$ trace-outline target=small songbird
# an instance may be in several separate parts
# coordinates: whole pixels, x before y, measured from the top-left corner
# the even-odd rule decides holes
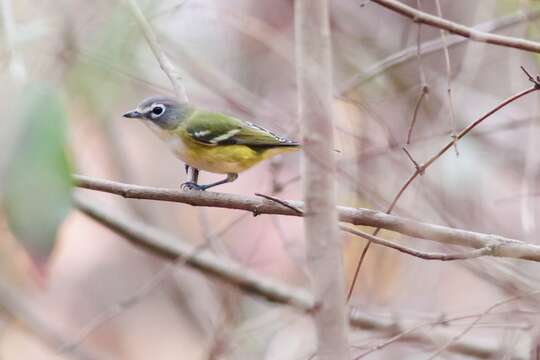
[[[146,99],[133,110],[123,114],[127,118],[137,118],[143,120],[160,138],[164,140],[178,158],[186,164],[186,172],[192,167],[192,180],[182,184],[183,189],[203,190],[236,180],[239,173],[248,169],[261,161],[282,153],[298,150],[300,145],[296,142],[280,137],[265,129],[249,122],[219,113],[212,112],[197,108],[169,97],[151,97]],[[204,185],[197,183],[199,169],[214,173],[228,174],[226,178],[220,181]]]

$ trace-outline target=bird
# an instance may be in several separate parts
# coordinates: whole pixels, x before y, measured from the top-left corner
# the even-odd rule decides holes
[[[279,136],[260,126],[244,120],[218,112],[214,112],[193,106],[186,102],[181,102],[172,97],[160,96],[155,96],[144,99],[134,110],[126,112],[122,117],[140,119],[167,144],[177,158],[184,162],[186,173],[192,168],[192,175],[190,181],[182,183],[181,188],[185,190],[198,190],[203,191],[221,184],[233,182],[238,178],[238,174],[267,159],[276,155],[299,150],[301,146],[298,142]],[[225,179],[212,183],[203,185],[198,183],[199,170],[226,175]]]

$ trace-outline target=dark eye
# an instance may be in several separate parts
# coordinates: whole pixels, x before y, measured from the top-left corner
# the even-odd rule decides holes
[[[152,110],[152,114],[153,114],[157,116],[161,115],[164,111],[164,110],[163,106],[155,106]]]

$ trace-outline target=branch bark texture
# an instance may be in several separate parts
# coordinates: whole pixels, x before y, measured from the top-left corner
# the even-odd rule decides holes
[[[514,258],[540,262],[540,246],[494,234],[481,233],[422,222],[369,209],[336,206],[340,221],[356,225],[360,225],[386,229],[413,237],[450,245],[459,245],[475,249],[491,247],[490,256]],[[284,206],[273,201],[254,196],[209,192],[185,191],[163,188],[147,187],[74,175],[75,185],[79,187],[118,195],[126,198],[156,200],[183,203],[195,206],[201,206],[234,209],[249,211],[255,215],[266,214],[297,216],[303,216],[295,208],[304,210],[304,203],[299,201],[286,200],[290,207]]]
[[[315,315],[315,323],[318,343],[317,350],[317,358],[321,360],[336,360],[349,359],[348,330],[345,307],[345,290],[342,252],[336,207],[335,180],[336,167],[333,152],[333,90],[331,48],[328,6],[327,0],[295,0],[295,36],[299,118],[303,132],[304,159],[303,170],[305,206],[304,211],[304,225],[306,241],[307,261],[315,298],[321,302],[321,307]]]

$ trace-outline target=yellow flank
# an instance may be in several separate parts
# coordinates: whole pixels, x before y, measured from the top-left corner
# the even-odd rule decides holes
[[[255,150],[245,145],[220,145],[216,146],[201,144],[190,137],[184,129],[179,129],[175,131],[175,139],[170,137],[167,141],[176,155],[187,164],[200,170],[216,173],[239,173],[246,170],[261,161],[282,153],[291,152],[299,149],[296,147],[277,147],[266,149],[259,149]]]

